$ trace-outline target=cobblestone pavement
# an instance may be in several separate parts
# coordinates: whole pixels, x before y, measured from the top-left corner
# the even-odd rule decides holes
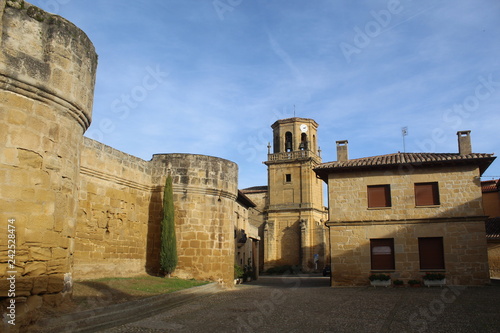
[[[218,293],[202,300],[183,305],[173,310],[136,322],[103,331],[110,333],[133,332],[350,332],[482,332],[500,332],[500,286],[471,287],[415,288],[389,288],[357,287],[329,288],[329,279],[317,276],[273,277],[265,276],[256,281],[238,286],[233,290]]]

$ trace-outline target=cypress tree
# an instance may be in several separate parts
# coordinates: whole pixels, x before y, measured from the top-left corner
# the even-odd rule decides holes
[[[160,261],[160,268],[163,273],[168,276],[175,270],[178,261],[176,245],[175,223],[174,214],[173,189],[172,184],[172,179],[171,175],[168,175],[165,183],[163,202],[163,216],[161,224],[161,238]]]

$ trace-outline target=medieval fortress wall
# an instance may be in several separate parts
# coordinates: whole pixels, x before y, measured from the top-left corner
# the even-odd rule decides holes
[[[108,276],[128,276],[158,271],[160,232],[163,189],[167,173],[173,176],[179,262],[177,274],[183,277],[232,281],[234,258],[234,215],[237,193],[237,164],[211,156],[180,154],[155,155],[151,161],[145,161],[82,136],[90,124],[97,63],[97,55],[91,42],[81,30],[63,18],[49,14],[21,0],[13,1],[0,0],[0,238],[0,300],[7,301],[7,272],[16,272],[16,295],[18,319],[25,313],[30,313],[44,302],[58,304],[71,290],[72,280]],[[15,264],[10,256],[7,245],[8,221],[13,219],[15,227]]]
[[[162,199],[166,176],[171,173],[173,180],[179,264],[174,275],[191,278],[231,281],[233,277],[234,252],[233,225],[237,184],[237,167],[235,163],[215,157],[187,154],[158,154],[150,161],[145,161],[84,137],[81,158],[78,216],[77,222],[73,273],[75,278],[80,279],[116,276],[130,276],[147,272],[155,274],[159,273],[160,225],[162,214]]]
[[[152,158],[153,170],[152,179],[157,189],[153,191],[151,206],[150,229],[148,233],[148,259],[151,269],[155,269],[157,262],[153,256],[158,256],[159,250],[159,220],[155,223],[154,218],[162,215],[157,211],[161,210],[160,184],[164,184],[166,175],[170,173],[173,177],[173,185],[176,220],[177,248],[179,263],[175,274],[180,277],[216,280],[223,279],[226,283],[234,281],[234,236],[235,208],[238,191],[237,186],[238,168],[235,163],[222,159],[204,155],[182,154],[156,154]]]
[[[85,34],[68,21],[56,16],[51,16],[21,1],[0,1],[1,32],[0,63],[0,172],[1,191],[0,195],[1,261],[2,284],[7,271],[17,271],[16,296],[29,297],[28,304],[40,303],[42,294],[45,301],[56,301],[56,294],[69,289],[75,245],[75,234],[77,222],[78,184],[80,169],[80,154],[84,131],[90,126],[97,58],[93,45]],[[9,266],[7,247],[7,223],[8,219],[15,219],[15,265]],[[7,289],[0,287],[2,293]]]
[[[95,278],[105,276],[127,276],[144,272],[145,266],[146,250],[145,243],[148,230],[148,221],[150,213],[149,203],[152,195],[151,168],[148,162],[124,153],[91,139],[85,138],[82,146],[79,188],[79,200],[74,259],[74,279]]]

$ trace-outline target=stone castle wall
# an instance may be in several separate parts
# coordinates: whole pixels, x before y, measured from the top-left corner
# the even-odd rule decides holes
[[[148,232],[148,223],[151,206],[150,201],[152,194],[151,174],[152,172],[150,163],[107,146],[91,139],[85,138],[82,146],[79,194],[78,221],[76,232],[76,239],[74,261],[74,278],[83,279],[102,277],[139,275],[145,271],[146,263],[146,249],[145,242]],[[158,218],[153,220],[158,223]]]
[[[0,243],[0,305],[3,311],[10,300],[7,275],[16,275],[16,329],[30,322],[42,304],[57,305],[71,294],[73,278],[82,279],[115,276],[135,276],[146,272],[158,273],[160,229],[163,189],[167,172],[173,175],[179,258],[177,276],[224,281],[228,285],[233,279],[234,243],[234,205],[237,195],[237,165],[230,161],[208,156],[183,154],[156,155],[152,161],[145,161],[82,136],[90,124],[97,62],[97,57],[93,45],[84,33],[65,19],[47,13],[23,1],[0,1],[0,143],[0,230],[4,238]],[[15,228],[15,242],[8,243],[9,221]],[[15,253],[6,246],[11,243],[16,245]]]
[[[0,143],[0,228],[2,237],[7,237],[7,220],[15,219],[15,260],[8,257],[7,238],[0,240],[0,296],[6,297],[6,275],[15,270],[18,323],[22,323],[23,315],[40,306],[43,301],[53,304],[60,302],[65,292],[70,290],[77,218],[80,149],[84,132],[90,124],[97,62],[97,56],[91,42],[83,32],[65,19],[48,14],[22,1],[0,1]]]
[[[159,274],[160,230],[164,185],[167,174],[173,175],[174,201],[176,224],[177,246],[179,261],[174,276],[199,279],[222,280],[227,283],[232,280],[234,255],[233,225],[234,221],[234,206],[237,193],[237,167],[235,163],[215,157],[185,154],[167,154],[155,155],[151,161],[145,161],[89,139],[85,138],[82,153],[80,190],[74,264],[74,278],[84,279],[115,276],[132,276],[146,273]]]
[[[234,244],[233,233],[235,199],[237,195],[237,167],[235,163],[219,158],[201,155],[181,154],[156,154],[151,161],[145,161],[117,150],[93,140],[85,138],[82,148],[78,219],[74,260],[74,278],[84,279],[115,276],[132,276],[147,272],[153,274],[159,274],[160,230],[164,185],[167,174],[172,174],[173,182],[178,257],[179,261],[174,276],[199,279],[222,280],[227,283],[233,279]]]
[[[233,280],[234,250],[234,203],[237,197],[237,179],[238,169],[235,163],[211,156],[184,154],[159,154],[153,156],[153,182],[157,186],[151,201],[151,212],[156,216],[161,217],[161,197],[166,176],[169,172],[173,177],[173,183],[175,207],[177,244],[179,262],[175,275],[187,278],[196,278],[217,280],[222,279],[227,283]],[[159,243],[159,223],[153,223],[148,238],[148,260],[154,265],[158,263]]]

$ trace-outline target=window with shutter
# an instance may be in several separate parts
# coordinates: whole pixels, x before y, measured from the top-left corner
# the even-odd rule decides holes
[[[395,270],[394,242],[394,238],[389,238],[387,239],[370,239],[371,267],[372,270]]]
[[[425,237],[423,238],[418,238],[419,250],[420,268],[421,270],[430,269],[445,269],[444,256],[443,237]]]
[[[439,192],[438,182],[431,182],[429,183],[415,183],[415,202],[416,206],[425,206],[440,205]]]
[[[371,185],[367,187],[368,201],[368,208],[391,207],[391,202],[390,185]]]

